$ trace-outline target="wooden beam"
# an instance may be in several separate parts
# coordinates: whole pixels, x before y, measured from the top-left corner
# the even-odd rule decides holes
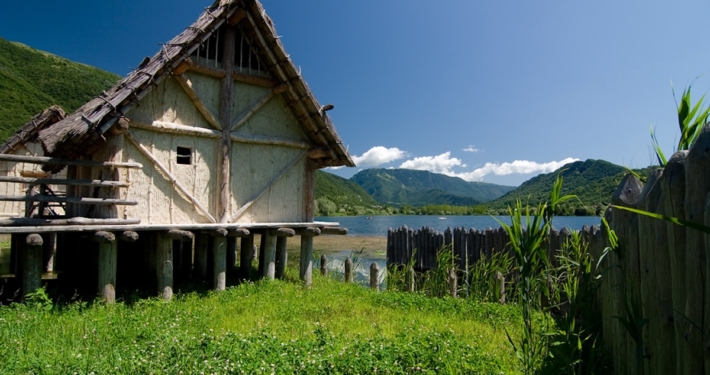
[[[190,58],[186,58],[172,71],[173,75],[178,76],[182,75],[185,72],[190,69],[193,64],[193,62]]]
[[[244,124],[273,97],[285,91],[288,87],[285,83],[275,87],[271,90],[267,92],[263,95],[250,106],[250,108],[239,115],[231,128],[231,131],[235,131]]]
[[[277,80],[270,78],[261,76],[235,72],[232,74],[232,78],[237,82],[244,83],[256,86],[271,88],[279,84]]]
[[[27,202],[56,203],[88,204],[95,205],[137,205],[138,201],[131,201],[119,199],[108,199],[96,198],[74,197],[48,196],[40,195],[33,195],[29,196],[0,196],[0,201]]]
[[[226,76],[226,72],[224,70],[206,66],[198,63],[195,63],[189,67],[188,70],[197,73],[211,77],[220,79]]]
[[[131,119],[131,126],[137,128],[147,130],[160,132],[181,135],[194,136],[213,139],[217,139],[221,138],[221,131],[191,126],[177,124],[166,122],[155,121],[150,124],[145,124]]]
[[[123,162],[102,162],[86,160],[69,160],[50,157],[30,156],[6,154],[0,154],[0,161],[18,162],[22,162],[36,164],[49,164],[71,166],[109,167],[113,167],[132,168],[139,169],[143,167],[141,163]]]
[[[174,76],[175,79],[180,85],[184,90],[187,95],[192,101],[195,106],[205,119],[211,126],[217,130],[222,130],[219,122],[192,88],[191,83],[186,80],[183,76]]]
[[[141,219],[93,219],[81,217],[75,217],[73,218],[61,218],[57,219],[47,218],[20,218],[0,219],[0,226],[49,226],[72,225],[122,225],[139,224]]]
[[[193,205],[206,217],[213,223],[216,223],[216,221],[205,207],[195,198],[190,194],[187,190],[170,172],[162,163],[158,160],[141,144],[135,139],[130,131],[125,132],[126,138],[145,156],[154,163],[154,164],[162,173]]]
[[[236,36],[236,26],[231,25],[227,25],[224,30],[223,51],[222,65],[227,75],[221,80],[220,94],[219,121],[220,119],[222,133],[219,151],[220,158],[218,160],[220,172],[217,181],[218,196],[216,216],[221,223],[225,223],[229,221],[229,216],[231,201],[231,157],[232,143],[230,137],[230,126],[233,90],[234,81],[231,77],[234,70],[234,64]]]
[[[122,181],[100,180],[87,180],[65,179],[41,178],[14,177],[12,176],[0,176],[0,182],[21,183],[35,185],[43,184],[48,185],[70,185],[83,186],[106,187],[127,187],[131,184]]]
[[[244,8],[239,8],[235,10],[235,11],[231,16],[227,18],[227,23],[230,25],[234,26],[246,16],[246,12]]]
[[[251,135],[247,136],[236,133],[231,133],[231,140],[235,142],[249,144],[272,145],[276,146],[280,146],[303,149],[309,149],[312,145],[308,143],[281,138],[263,136],[255,135]]]
[[[285,167],[275,176],[251,199],[234,214],[231,219],[230,222],[234,223],[258,198],[262,195],[274,184],[290,170],[295,164],[305,156],[307,152],[303,151],[290,163]]]
[[[329,228],[322,228],[321,230],[321,234],[328,235],[328,234],[333,235],[346,235],[348,232],[347,228],[337,227],[331,227]]]

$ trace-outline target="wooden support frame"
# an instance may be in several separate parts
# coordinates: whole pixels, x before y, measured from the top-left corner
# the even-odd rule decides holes
[[[270,280],[274,280],[276,272],[276,254],[277,238],[274,231],[266,231],[266,233],[262,234],[263,242],[263,248],[259,251],[264,253],[262,257],[260,254],[260,259],[264,264],[259,266],[262,271],[261,277],[266,278]]]
[[[165,232],[161,231],[157,233],[156,250],[156,268],[157,288],[159,296],[164,300],[168,301],[172,300],[173,292],[174,269],[173,264],[173,239]]]
[[[240,134],[232,132],[230,135],[231,140],[235,142],[249,144],[272,145],[296,148],[303,149],[308,149],[313,146],[310,143],[295,141],[287,139],[274,137],[268,137],[256,135],[251,135],[247,136],[243,134]]]
[[[171,174],[169,170],[142,145],[134,137],[130,131],[126,131],[124,134],[129,141],[146,157],[159,169],[180,192],[189,201],[207,218],[213,223],[216,223],[216,221],[209,212],[197,199],[193,197],[181,183]]]
[[[254,202],[282,177],[299,161],[306,155],[307,151],[303,151],[294,160],[285,167],[260,190],[257,194],[238,210],[232,217],[230,222],[235,223],[239,218],[248,208],[252,206]]]
[[[227,235],[228,233],[226,229],[221,228],[210,232],[213,237],[213,245],[212,249],[213,253],[213,290],[222,291],[226,289],[226,272],[227,264],[226,260],[227,244]]]
[[[190,82],[182,76],[174,76],[174,78],[179,84],[193,103],[198,110],[209,124],[211,126],[217,130],[222,130],[218,120],[214,115],[199,97],[196,92],[192,88]]]

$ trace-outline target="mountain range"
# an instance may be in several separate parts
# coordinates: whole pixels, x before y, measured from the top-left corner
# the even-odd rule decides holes
[[[627,169],[602,160],[588,160],[571,163],[552,173],[542,174],[527,181],[518,187],[504,186],[480,182],[468,182],[461,179],[425,171],[401,169],[364,169],[348,180],[320,170],[316,176],[316,204],[317,214],[358,214],[427,213],[432,211],[415,211],[413,207],[440,206],[484,206],[488,210],[503,210],[518,199],[535,204],[547,196],[557,173],[564,177],[563,194],[577,194],[579,201],[569,204],[571,208],[602,206],[608,203],[618,182]],[[69,113],[114,84],[120,77],[93,67],[68,60],[18,43],[10,42],[0,38],[0,136],[0,140],[4,140],[34,115],[51,105],[58,104]]]

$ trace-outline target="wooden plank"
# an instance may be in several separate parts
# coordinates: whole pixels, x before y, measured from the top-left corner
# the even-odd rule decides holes
[[[137,205],[138,201],[132,201],[120,199],[112,199],[108,198],[104,199],[100,198],[70,197],[35,195],[34,195],[29,196],[0,196],[0,201],[27,202],[58,203],[68,203],[90,205]]]
[[[187,190],[170,172],[170,171],[141,144],[134,138],[130,131],[126,131],[125,134],[126,138],[145,156],[161,171],[163,175],[169,179],[169,181],[173,183],[174,187],[178,189],[182,194],[189,201],[206,217],[213,223],[216,223],[216,221],[205,207],[195,198]]]
[[[71,160],[49,157],[31,156],[7,154],[0,154],[0,161],[18,162],[22,162],[36,164],[49,164],[69,166],[79,166],[102,167],[114,167],[139,169],[143,167],[141,163],[125,162],[102,162],[86,160]]]
[[[87,180],[65,179],[43,178],[30,178],[24,177],[0,176],[0,182],[21,183],[35,185],[41,184],[50,185],[64,185],[110,187],[130,187],[129,183],[120,181],[100,180]]]
[[[199,97],[196,92],[192,89],[191,84],[182,76],[174,76],[174,78],[179,84],[183,89],[187,95],[191,100],[197,109],[211,126],[217,130],[222,130],[218,120],[214,115]]]
[[[334,225],[338,226],[338,223],[326,222],[314,222],[308,223],[298,222],[296,223],[279,223],[225,224],[219,223],[197,224],[193,223],[183,224],[153,224],[135,225],[131,224],[111,225],[73,225],[39,226],[0,227],[0,234],[25,233],[71,232],[92,232],[101,230],[106,231],[167,231],[172,229],[195,230],[214,230],[220,228],[235,229],[247,227],[253,230],[274,229],[281,227],[288,226],[294,228],[305,228],[315,225],[325,228]]]
[[[685,340],[685,332],[689,331],[689,322],[680,314],[684,312],[686,307],[686,231],[685,227],[671,223],[666,223],[670,267],[673,304],[675,332],[676,358],[677,357],[675,374],[685,374],[686,363],[690,360],[688,344]],[[672,217],[685,218],[684,200],[685,196],[685,161],[688,151],[678,151],[671,157],[665,167],[660,181],[664,199],[665,214]]]

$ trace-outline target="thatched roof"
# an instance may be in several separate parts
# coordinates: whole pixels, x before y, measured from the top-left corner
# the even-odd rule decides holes
[[[165,79],[223,24],[238,11],[247,13],[241,23],[244,30],[252,36],[255,49],[271,76],[280,84],[287,84],[287,89],[281,94],[312,142],[324,151],[318,166],[355,166],[327,114],[321,112],[320,105],[282,46],[271,19],[267,15],[258,0],[217,0],[212,6],[206,9],[196,22],[163,46],[150,60],[143,63],[115,86],[95,98],[61,121],[40,131],[38,137],[47,155],[57,157],[72,159],[86,153],[92,146],[103,140],[103,134],[143,97]]]
[[[65,118],[65,112],[57,104],[44,110],[40,113],[34,116],[31,120],[16,131],[4,144],[0,145],[0,153],[4,154],[9,153],[16,149],[19,146],[33,140],[37,134],[41,129],[53,124]]]

